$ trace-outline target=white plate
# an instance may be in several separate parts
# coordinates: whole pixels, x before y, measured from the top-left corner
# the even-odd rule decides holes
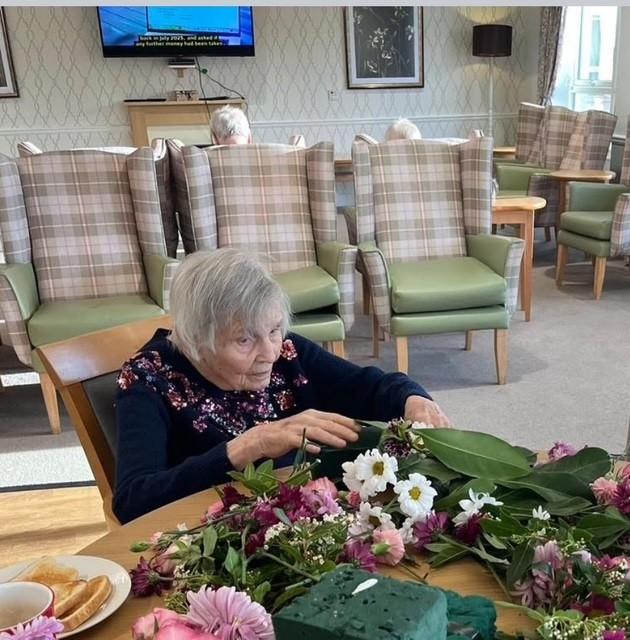
[[[114,613],[125,601],[131,589],[131,582],[128,572],[120,565],[110,560],[98,557],[74,555],[62,555],[53,557],[57,563],[79,570],[79,579],[89,579],[102,575],[107,575],[112,585],[112,591],[108,599],[96,613],[74,630],[57,635],[59,639],[69,637],[89,629]],[[11,580],[21,571],[34,563],[33,561],[27,561],[0,569],[0,582]]]

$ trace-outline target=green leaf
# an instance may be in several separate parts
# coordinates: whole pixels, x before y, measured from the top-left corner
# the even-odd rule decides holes
[[[483,536],[490,545],[496,549],[505,550],[509,547],[496,536],[484,531]]]
[[[207,557],[212,557],[215,549],[218,538],[217,532],[215,528],[210,526],[204,530],[203,535],[203,555]]]
[[[541,473],[537,469],[525,476],[515,479],[504,479],[496,481],[501,485],[516,489],[522,488],[532,490],[547,501],[554,502],[565,500],[572,497],[577,497],[589,498],[592,494],[590,487],[577,477],[565,472],[549,472]]]
[[[602,513],[595,513],[587,515],[577,523],[577,528],[586,530],[591,533],[595,539],[607,538],[613,538],[615,539],[625,532],[630,531],[630,521],[619,514],[616,510],[609,509]]]
[[[527,459],[530,464],[531,465],[535,464],[538,458],[537,452],[531,450],[525,447],[515,445],[515,449],[523,453],[523,454]]]
[[[256,473],[260,475],[266,475],[273,474],[274,469],[274,465],[273,460],[269,459],[259,465],[256,469]]]
[[[496,489],[495,485],[492,481],[485,479],[472,479],[448,495],[436,502],[434,507],[436,511],[442,511],[449,510],[456,507],[460,501],[469,497],[469,490],[471,489],[476,492],[484,492],[491,493]]]
[[[144,551],[148,550],[151,546],[149,543],[141,541],[137,541],[139,542],[134,542],[130,547],[130,551],[136,553],[144,552]]]
[[[571,498],[560,499],[560,500],[548,502],[544,507],[551,515],[560,516],[568,516],[577,514],[582,512],[587,508],[591,507],[592,503],[584,498],[578,497],[569,497]]]
[[[494,480],[516,478],[521,477],[529,473],[530,467],[526,457],[522,452],[500,439],[484,433],[451,429],[422,429],[417,432],[422,436],[425,445],[436,458],[450,469],[469,476]]]
[[[429,561],[432,567],[437,567],[459,559],[468,555],[469,550],[449,543],[434,543],[426,545],[426,549],[436,554],[431,557]]]
[[[273,512],[280,521],[281,522],[289,527],[292,527],[293,525],[291,521],[283,509],[276,507],[274,509],[273,507]]]
[[[269,581],[264,581],[255,588],[252,594],[252,599],[256,602],[263,604],[264,599],[271,589],[271,585]]]
[[[239,553],[234,549],[229,545],[224,563],[224,566],[228,573],[237,581],[240,577],[241,557]]]
[[[595,447],[588,447],[581,450],[573,456],[566,456],[556,461],[545,464],[535,468],[538,473],[569,473],[583,482],[588,484],[600,477],[605,475],[611,469],[611,462],[609,454],[605,450]]]
[[[528,542],[524,542],[515,548],[512,559],[508,567],[506,577],[506,581],[508,588],[512,588],[517,581],[528,571],[532,564],[534,556],[534,549]]]
[[[398,476],[403,479],[412,473],[418,473],[431,478],[434,478],[445,484],[457,478],[461,477],[460,474],[450,469],[437,460],[429,458],[423,458],[418,455],[411,455],[399,464]]]
[[[506,511],[502,509],[499,515],[499,519],[493,519],[485,518],[481,520],[481,526],[484,531],[489,534],[501,538],[508,538],[513,535],[521,535],[527,532],[527,528],[523,525],[515,518],[511,517]]]
[[[509,561],[503,558],[493,555],[488,552],[483,548],[479,547],[470,547],[471,554],[472,553],[485,561],[490,563],[497,564],[508,565]]]
[[[309,591],[307,587],[301,584],[288,587],[274,600],[273,607],[274,612],[281,608],[295,598]]]

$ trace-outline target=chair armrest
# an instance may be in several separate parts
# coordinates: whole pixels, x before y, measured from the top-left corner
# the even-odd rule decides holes
[[[357,234],[356,211],[356,207],[345,206],[343,207],[339,207],[340,212],[343,214],[346,224],[348,232],[348,236],[350,244],[357,245],[357,240],[358,236]]]
[[[175,259],[160,255],[149,255],[143,257],[146,277],[150,297],[161,307],[168,312],[169,308],[169,297],[171,280],[178,265],[179,261]]]
[[[630,193],[624,193],[617,199],[614,211],[611,235],[611,256],[630,255]]]
[[[569,182],[568,187],[568,200],[566,210],[573,211],[614,211],[618,199],[622,194],[630,192],[630,188],[626,186],[617,184],[604,184],[573,182]]]
[[[355,316],[354,310],[355,302],[355,282],[354,273],[358,247],[336,241],[327,241],[316,245],[318,265],[330,275],[337,280],[340,294],[338,312],[344,323],[347,332],[354,325]]]
[[[359,245],[359,252],[367,273],[366,274],[372,300],[373,308],[379,325],[384,331],[389,331],[391,322],[390,279],[387,263],[383,254],[373,241],[368,242],[364,242]]]
[[[466,239],[468,255],[480,261],[506,280],[506,306],[510,314],[516,309],[520,269],[524,248],[524,243],[521,239],[485,234],[467,235]]]
[[[0,315],[4,318],[6,325],[6,334],[20,361],[28,366],[32,366],[32,348],[27,330],[27,322],[40,305],[34,271],[31,263],[0,264]]]
[[[536,174],[543,175],[550,173],[551,170],[536,166],[524,165],[496,164],[496,175],[499,186],[499,190],[520,191],[527,192],[531,176]]]

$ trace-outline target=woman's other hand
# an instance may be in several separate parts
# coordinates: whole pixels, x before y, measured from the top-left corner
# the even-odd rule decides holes
[[[304,437],[308,441],[306,447],[307,452],[318,454],[322,445],[338,448],[344,448],[348,443],[357,441],[361,427],[353,420],[338,414],[309,409],[293,416],[276,421],[258,425],[227,443],[227,455],[235,469],[242,469],[250,462],[263,458],[278,458],[293,450],[301,448]]]
[[[437,427],[453,427],[449,419],[441,409],[438,404],[431,400],[420,396],[411,396],[406,399],[404,419],[414,422],[420,422]]]

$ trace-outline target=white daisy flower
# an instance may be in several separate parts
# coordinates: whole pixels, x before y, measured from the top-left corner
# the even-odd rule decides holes
[[[397,482],[396,473],[398,467],[397,459],[385,453],[381,453],[377,448],[372,450],[358,456],[354,462],[355,468],[354,476],[363,483],[359,491],[360,496],[364,500],[386,490],[389,483],[393,485]]]
[[[401,526],[399,530],[404,543],[407,544],[413,544],[418,541],[413,530],[413,525],[415,524],[415,520],[411,518],[406,518]]]
[[[462,512],[453,518],[454,525],[459,525],[464,524],[474,516],[479,514],[485,505],[500,506],[504,504],[494,498],[487,493],[475,493],[473,489],[469,489],[469,499],[460,500],[459,505],[462,510]]]
[[[393,522],[391,515],[383,511],[383,507],[370,505],[368,502],[362,502],[359,507],[354,523],[349,528],[349,532],[351,536],[355,536],[370,532],[377,529],[382,530],[391,530],[396,528]]]
[[[343,481],[347,488],[351,491],[358,492],[362,489],[363,483],[357,479],[356,474],[356,466],[355,462],[345,462],[341,465],[344,472],[343,477]]]
[[[437,491],[433,488],[431,483],[424,475],[417,473],[411,473],[407,480],[399,481],[394,488],[394,492],[398,494],[401,511],[415,521],[425,517],[431,511]]]
[[[546,521],[550,520],[550,513],[543,509],[540,504],[538,507],[532,510],[532,517],[537,520]]]

